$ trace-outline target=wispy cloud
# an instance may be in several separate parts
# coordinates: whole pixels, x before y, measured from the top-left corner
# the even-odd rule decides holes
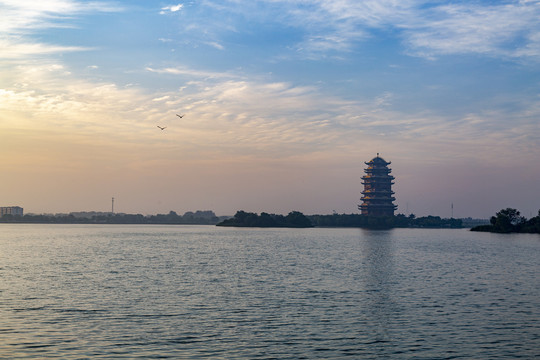
[[[225,72],[218,72],[199,70],[183,66],[176,66],[178,67],[155,68],[150,67],[146,67],[145,70],[154,73],[160,74],[181,75],[189,77],[202,78],[225,78],[236,77],[237,75],[232,74]]]
[[[305,40],[299,45],[301,50],[309,54],[324,54],[330,51],[348,51],[355,47],[358,43],[371,37],[371,30],[375,28],[379,29],[390,25],[399,19],[408,16],[412,3],[406,0],[399,2],[389,0],[373,1],[369,0],[360,2],[345,0],[341,0],[329,2],[316,0],[311,2],[312,6],[306,8],[302,6],[295,9],[290,13],[295,17],[294,23],[303,27],[306,31]]]
[[[26,0],[0,0],[0,11],[2,18],[0,25],[0,42],[3,50],[0,54],[0,58],[20,58],[24,56],[89,50],[84,47],[55,45],[37,41],[31,37],[35,33],[41,29],[65,27],[71,26],[72,17],[86,13],[101,12],[112,12],[121,11],[121,7],[102,2],[90,2],[86,3],[69,0],[46,0],[37,2]]]
[[[456,161],[473,152],[477,158],[512,162],[511,157],[519,154],[533,158],[538,140],[537,119],[540,115],[540,99],[534,98],[517,100],[513,107],[521,110],[511,113],[501,107],[485,107],[458,119],[434,113],[415,114],[391,110],[388,105],[393,94],[384,93],[371,99],[349,101],[326,93],[322,87],[300,86],[285,82],[272,82],[185,68],[147,69],[155,73],[184,77],[182,90],[147,93],[135,87],[121,87],[111,83],[99,83],[80,80],[62,65],[51,64],[47,66],[35,67],[19,66],[10,76],[14,85],[6,88],[0,93],[0,108],[4,115],[0,119],[5,127],[30,127],[35,131],[54,129],[84,137],[87,132],[94,139],[97,133],[105,142],[113,139],[118,146],[131,146],[133,142],[155,146],[156,135],[153,131],[156,123],[168,125],[168,134],[174,134],[175,142],[161,142],[162,151],[179,145],[186,153],[199,152],[198,156],[249,155],[264,158],[274,158],[325,153],[354,153],[356,148],[370,144],[385,144],[385,149],[406,147],[409,154],[415,154],[416,148],[440,157],[441,152]],[[187,113],[185,119],[179,120],[173,115],[178,112]],[[15,124],[9,119],[18,119]],[[512,117],[512,122],[504,121]]]
[[[161,8],[160,14],[165,14],[169,12],[177,12],[181,10],[184,6],[184,4],[180,4],[182,3],[175,5],[169,5]]]
[[[82,2],[71,0],[45,0],[37,2],[29,0],[0,0],[0,8],[3,20],[0,24],[0,32],[17,32],[26,33],[34,29],[56,27],[61,26],[62,20],[68,20],[72,16],[86,13],[101,12],[114,12],[121,11],[122,7],[104,2]]]
[[[0,54],[0,58],[9,59],[25,58],[31,56],[36,55],[51,54],[91,50],[90,48],[74,46],[66,46],[52,45],[40,43],[31,43],[17,42],[15,39],[5,38],[0,40],[0,46],[3,50]]]
[[[276,22],[297,28],[303,35],[303,40],[292,47],[309,57],[323,57],[333,52],[347,52],[358,47],[364,41],[381,32],[395,36],[403,41],[404,51],[412,55],[431,58],[442,55],[471,53],[510,58],[539,58],[540,51],[540,1],[515,1],[495,3],[489,2],[475,2],[441,3],[422,0],[368,0],[364,1],[344,0],[329,1],[315,0],[290,1],[280,0],[238,1],[232,0],[218,3],[210,1],[205,2],[209,9],[231,14],[238,13],[244,18],[270,23]],[[207,29],[220,26],[225,31],[232,29],[229,23],[207,24]],[[212,33],[217,43],[220,33],[216,28]]]
[[[404,22],[406,42],[410,47],[412,53],[429,56],[434,55],[475,53],[513,58],[524,57],[538,57],[540,53],[540,3],[535,1],[521,1],[519,2],[481,5],[476,3],[443,5],[419,12],[421,16],[413,23]]]
[[[214,41],[206,43],[210,46],[219,50],[223,50],[226,48],[221,44],[217,42]]]
[[[397,32],[403,39],[411,54],[429,57],[440,55],[475,53],[508,57],[537,57],[540,53],[540,3],[536,1],[519,1],[494,4],[490,2],[462,2],[454,4],[439,4],[426,1],[365,1],[359,2],[343,0],[332,2],[317,2],[319,15],[315,18],[317,24],[326,23],[325,27],[334,29],[343,43],[350,45],[363,38],[357,34],[362,33],[368,36],[375,29]]]

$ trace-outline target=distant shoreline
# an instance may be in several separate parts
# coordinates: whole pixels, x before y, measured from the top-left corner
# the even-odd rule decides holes
[[[206,210],[204,211],[188,212],[183,215],[179,215],[172,211],[167,214],[148,215],[136,214],[89,212],[80,212],[67,214],[47,215],[40,214],[14,215],[6,215],[0,219],[0,223],[53,224],[96,224],[155,225],[212,225],[226,227],[292,228],[361,228],[380,229],[403,228],[463,228],[472,227],[467,221],[477,224],[483,220],[463,219],[443,219],[437,216],[427,216],[417,218],[413,215],[407,216],[400,214],[394,216],[374,217],[357,214],[305,215],[297,211],[293,211],[286,216],[282,215],[263,213],[259,214],[239,211],[233,216],[218,216],[212,211]],[[487,219],[482,224],[488,224]]]
[[[205,210],[206,211],[187,212],[183,215],[179,215],[175,212],[171,210],[168,214],[146,215],[138,214],[83,212],[57,215],[5,215],[0,219],[0,223],[28,223],[51,224],[144,224],[149,225],[156,224],[179,225],[215,225],[229,217],[227,216],[217,217],[213,211]]]
[[[495,214],[497,215],[490,217],[490,224],[480,225],[472,228],[471,231],[480,232],[505,233],[540,233],[540,209],[538,213],[538,216],[527,219],[521,215],[518,210],[511,208],[505,208]]]
[[[406,228],[431,228],[435,229],[458,228],[470,228],[474,231],[509,232],[511,231],[495,231],[488,219],[477,219],[467,218],[461,219],[430,216],[417,217],[413,214],[406,216],[402,214],[391,216],[369,216],[357,214],[306,215],[297,211],[292,211],[287,215],[271,214],[263,212],[259,214],[240,210],[233,216],[218,216],[211,210],[198,210],[194,212],[190,211],[180,215],[171,210],[168,214],[147,215],[105,212],[74,212],[67,214],[45,214],[5,215],[0,218],[0,223],[51,224],[105,224],[144,225],[208,225],[226,227],[293,228],[356,228],[379,229]]]
[[[301,213],[296,211],[291,212],[287,216],[264,213],[259,214],[242,211],[238,211],[235,216],[220,223],[216,226],[239,227],[259,227],[263,228],[274,227],[306,228],[310,227],[338,228],[359,228],[380,229],[403,228],[464,228],[462,219],[442,219],[437,216],[429,216],[417,218],[413,215],[407,216],[401,214],[393,216],[369,216],[358,214],[307,215]]]

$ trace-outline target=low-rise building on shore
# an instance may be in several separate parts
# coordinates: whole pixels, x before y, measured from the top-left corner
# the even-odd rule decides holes
[[[5,215],[18,215],[23,216],[23,208],[18,206],[8,206],[6,207],[0,207],[0,217],[4,216]]]

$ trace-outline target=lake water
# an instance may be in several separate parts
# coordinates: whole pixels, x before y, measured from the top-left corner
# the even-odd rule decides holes
[[[455,359],[540,359],[540,236],[523,234],[502,235],[455,230],[399,229],[384,231],[352,229],[244,229],[206,226],[65,225],[0,224],[0,358],[125,359],[173,358],[178,359]]]

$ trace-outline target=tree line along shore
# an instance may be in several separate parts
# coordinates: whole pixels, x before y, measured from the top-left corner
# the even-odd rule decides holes
[[[4,215],[0,220],[4,223],[40,223],[63,224],[166,224],[177,225],[187,224],[212,225],[234,227],[291,227],[295,228],[318,227],[353,227],[376,228],[410,227],[455,228],[463,227],[462,219],[442,219],[436,215],[416,218],[413,214],[408,216],[402,215],[377,217],[357,214],[307,215],[297,211],[292,211],[288,215],[272,214],[264,212],[260,214],[249,212],[239,211],[233,216],[218,216],[212,211],[202,211],[190,212],[180,215],[173,211],[166,214],[149,215],[135,214],[88,212],[81,212],[66,214],[46,214]]]
[[[540,233],[540,210],[538,211],[538,215],[529,219],[522,216],[518,210],[511,208],[507,208],[501,210],[490,218],[490,224],[486,225],[480,225],[472,228],[471,231],[473,231],[503,233]]]
[[[208,210],[187,212],[182,216],[171,210],[168,214],[149,215],[114,213],[84,212],[50,215],[37,214],[15,215],[5,215],[0,218],[0,223],[39,223],[62,224],[159,224],[182,225],[213,225],[227,227],[299,228],[320,227],[349,227],[379,229],[404,228],[461,228],[470,227],[461,219],[432,216],[417,217],[413,214],[408,216],[401,214],[390,216],[369,216],[357,214],[307,215],[297,211],[293,211],[286,215],[237,211],[234,216],[218,216],[212,211]],[[540,210],[537,216],[527,220],[516,209],[508,208],[497,212],[486,224],[472,226],[471,231],[506,233],[540,233]]]
[[[238,211],[233,218],[224,220],[216,226],[255,227],[344,227],[375,228],[386,229],[398,227],[417,227],[440,228],[463,228],[463,223],[461,219],[443,219],[437,216],[429,216],[417,218],[413,215],[406,216],[402,214],[391,216],[369,216],[357,214],[308,215],[305,215],[300,212],[294,211],[285,216],[265,213],[259,214],[242,211]]]
[[[18,215],[4,215],[0,220],[0,222],[9,223],[30,223],[85,224],[159,224],[214,225],[230,216],[219,217],[211,210],[199,211],[194,212],[187,212],[182,216],[171,210],[168,214],[147,215],[137,214],[91,212],[75,212],[68,214],[27,214],[22,216]]]

